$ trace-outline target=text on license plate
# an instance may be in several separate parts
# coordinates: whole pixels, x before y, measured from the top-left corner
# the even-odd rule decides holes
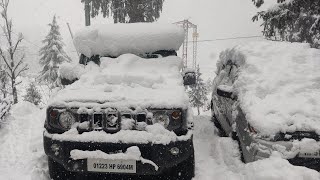
[[[87,161],[87,165],[88,171],[95,172],[102,172],[121,173],[136,173],[136,161],[134,160],[116,160],[98,159],[88,159]]]
[[[320,149],[319,151],[311,152],[301,152],[299,153],[299,157],[310,158],[320,158]]]

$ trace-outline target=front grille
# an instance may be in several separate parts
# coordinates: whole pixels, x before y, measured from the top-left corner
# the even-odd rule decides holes
[[[136,121],[139,122],[146,122],[146,114],[145,113],[141,113],[137,115]]]
[[[82,110],[73,109],[73,111],[76,115],[79,123],[89,122],[88,125],[90,127],[84,126],[80,126],[79,125],[78,130],[81,134],[83,132],[104,130],[109,133],[113,133],[117,132],[121,130],[121,120],[124,119],[133,119],[135,123],[134,122],[135,125],[130,129],[135,130],[144,130],[140,128],[137,127],[141,124],[139,124],[147,121],[147,118],[146,113],[142,112],[144,113],[133,114],[129,112],[123,111],[125,112],[120,112],[115,109],[108,108],[110,109],[103,109],[98,111],[100,112],[93,112],[93,110],[92,109],[86,110],[80,109]],[[84,129],[80,129],[80,127],[82,128]]]

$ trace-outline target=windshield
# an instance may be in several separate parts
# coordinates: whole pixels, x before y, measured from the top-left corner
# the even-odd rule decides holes
[[[176,51],[172,50],[159,50],[161,51],[157,51],[152,53],[139,54],[138,56],[145,59],[159,58],[171,56],[177,56],[177,55]],[[100,65],[100,58],[103,56],[98,55],[95,55],[89,58],[87,57],[83,54],[81,54],[79,62],[80,64],[87,65],[87,63],[92,61],[93,62],[99,65]],[[103,57],[116,58],[118,57],[108,56],[104,56]]]

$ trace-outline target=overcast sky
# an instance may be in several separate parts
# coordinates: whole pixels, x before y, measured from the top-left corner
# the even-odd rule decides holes
[[[260,23],[252,23],[251,19],[257,10],[250,0],[166,0],[163,9],[159,22],[166,23],[171,23],[185,19],[189,19],[193,23],[198,25],[200,37],[200,40],[242,36],[261,35]],[[37,55],[39,49],[42,45],[41,42],[49,30],[47,24],[51,22],[54,15],[58,17],[58,22],[61,28],[61,33],[67,46],[66,50],[70,56],[75,57],[74,49],[70,35],[67,28],[66,23],[70,23],[72,30],[75,31],[84,26],[84,16],[83,5],[80,0],[11,0],[9,12],[13,20],[16,32],[22,32],[26,40],[25,44],[28,48],[27,56],[29,62],[37,63],[38,59]],[[217,56],[216,52],[219,48],[233,45],[235,41],[199,43],[199,57],[202,61],[206,61],[211,58],[213,59]],[[112,20],[99,17],[93,20],[93,23],[112,23]],[[202,63],[203,68],[205,63]]]

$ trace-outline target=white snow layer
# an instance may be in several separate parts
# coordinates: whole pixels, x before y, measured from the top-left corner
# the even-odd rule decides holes
[[[153,161],[145,159],[141,156],[141,153],[139,147],[135,146],[131,146],[133,147],[129,147],[125,153],[122,153],[108,154],[99,150],[95,151],[88,151],[76,150],[72,150],[70,153],[70,157],[75,160],[84,159],[99,159],[118,160],[132,160],[141,161],[141,163],[145,164],[149,164],[155,167],[156,172],[159,168]]]
[[[214,179],[229,180],[289,180],[293,179],[298,180],[320,180],[320,174],[313,170],[302,167],[297,167],[293,166],[276,154],[269,159],[260,160],[253,163],[243,164],[240,160],[240,155],[237,143],[230,138],[222,138],[217,136],[215,132],[214,126],[210,120],[210,116],[198,116],[195,125],[194,142],[195,146],[196,176],[193,180],[210,180]],[[20,104],[14,105],[7,120],[7,124],[0,129],[0,179],[16,180],[49,180],[47,162],[47,158],[43,149],[43,140],[42,136],[43,130],[43,125],[45,118],[45,109],[41,111],[31,103],[23,102],[18,103]]]
[[[78,142],[96,142],[117,143],[124,143],[131,144],[129,143],[150,144],[148,143],[157,144],[162,144],[166,145],[172,142],[181,141],[185,141],[189,140],[192,136],[192,131],[189,131],[186,135],[182,136],[177,136],[175,133],[164,128],[163,125],[157,123],[157,124],[146,126],[146,130],[144,131],[121,130],[114,134],[110,134],[103,131],[96,131],[86,132],[79,134],[76,128],[71,129],[63,134],[51,134],[45,131],[44,135],[51,138],[55,140],[67,141]]]
[[[138,55],[139,54],[150,53],[161,50],[178,50],[184,40],[184,30],[176,25],[170,24],[144,23],[124,24],[119,23],[117,24],[113,24],[99,25],[87,27],[75,34],[74,41],[75,46],[78,51],[88,57],[95,55],[106,56],[110,56],[117,57],[123,54],[130,53]]]
[[[181,74],[182,60],[176,56],[172,56],[164,58],[154,59],[143,59],[137,56],[130,54],[125,54],[116,59],[108,58],[101,58],[101,65],[99,66],[91,62],[80,72],[84,73],[80,76],[78,74],[72,77],[80,77],[79,80],[60,91],[52,99],[50,105],[57,105],[74,106],[78,107],[85,106],[125,108],[131,107],[150,108],[187,108],[189,104],[188,97],[185,92],[185,88],[183,84],[183,79]]]
[[[234,50],[225,51],[220,55],[220,60],[217,64],[218,70],[221,69],[221,65],[230,60],[243,67],[234,77],[236,81],[234,87],[239,94],[240,105],[245,112],[247,118],[251,125],[263,135],[273,135],[279,132],[310,131],[315,131],[320,134],[320,61],[320,50],[310,48],[309,45],[300,43],[275,42],[269,41],[260,41],[238,47]]]

